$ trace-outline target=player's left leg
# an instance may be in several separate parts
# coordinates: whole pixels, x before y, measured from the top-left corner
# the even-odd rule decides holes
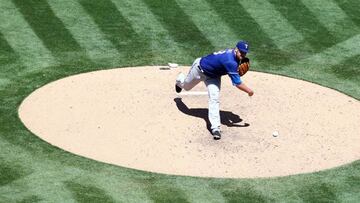
[[[209,105],[208,114],[209,120],[211,124],[211,128],[212,134],[213,134],[215,139],[220,139],[220,127],[221,123],[220,118],[220,104],[219,100],[221,84],[221,79],[220,77],[218,78],[207,78],[205,81],[206,87],[207,85],[209,100]]]

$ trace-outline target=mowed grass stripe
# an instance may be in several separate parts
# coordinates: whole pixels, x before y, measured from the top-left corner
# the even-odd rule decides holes
[[[4,36],[1,32],[1,29],[0,32],[0,89],[4,88],[11,83],[11,79],[14,75],[15,72],[19,70],[19,66],[21,70],[22,65],[18,55],[16,53],[7,41]]]
[[[86,11],[92,18],[97,25],[106,37],[113,45],[123,57],[122,60],[133,60],[133,64],[140,61],[136,59],[142,56],[143,62],[151,59],[151,54],[150,50],[149,45],[145,38],[140,37],[135,31],[130,23],[116,7],[116,6],[112,1],[108,0],[99,1],[95,0],[79,0],[80,3]]]
[[[214,47],[208,39],[202,33],[181,8],[175,0],[159,1],[147,0],[143,0],[157,18],[168,31],[171,35],[174,40],[178,43],[186,50],[188,54],[195,58],[201,56],[206,53],[214,51]]]
[[[106,39],[101,31],[86,12],[80,4],[76,1],[68,1],[48,0],[48,2],[55,15],[62,21],[68,30],[74,38],[85,50],[88,54],[91,59],[108,58],[112,58],[120,55],[111,42]]]
[[[243,0],[239,1],[254,20],[260,25],[262,29],[274,42],[280,48],[284,48],[290,45],[298,42],[303,41],[303,37],[291,24],[287,22],[287,19],[282,16],[268,1],[260,0]],[[238,12],[243,13],[240,9]]]
[[[20,200],[25,199],[33,195],[45,202],[74,202],[74,198],[71,192],[62,183],[68,180],[73,180],[80,176],[86,176],[90,179],[88,172],[80,169],[68,166],[61,161],[61,156],[52,154],[57,158],[53,158],[47,154],[48,150],[38,151],[36,155],[15,144],[11,144],[8,140],[4,139],[0,136],[0,143],[1,155],[7,159],[12,161],[13,164],[19,165],[15,170],[22,170],[25,175],[19,176],[17,180],[0,188],[0,197],[2,193],[13,202],[20,202]],[[32,136],[30,132],[28,136]],[[16,190],[16,195],[13,194]],[[43,156],[38,156],[40,154]]]
[[[309,43],[312,48],[315,52],[321,52],[322,50],[332,46],[338,42],[334,36],[329,32],[327,28],[323,26],[321,22],[319,22],[312,12],[303,4],[299,1],[285,0],[269,0],[282,14],[288,21],[290,23],[302,34],[305,40],[304,43]]]
[[[204,0],[193,1],[191,0],[176,0],[181,9],[188,15],[190,19],[197,27],[202,33],[214,46],[216,50],[213,51],[225,48],[230,48],[234,47],[238,40],[242,37],[233,33],[231,29],[225,24],[224,24],[222,20],[208,3]]]
[[[177,179],[172,180],[173,184],[182,191],[186,194],[186,197],[189,202],[202,202],[215,203],[226,202],[226,200],[220,191],[215,188],[213,188],[209,181],[201,179],[188,178],[187,180]]]
[[[33,174],[33,170],[31,168],[32,162],[32,158],[26,157],[30,155],[24,151],[22,148],[15,145],[11,144],[5,139],[3,139],[3,133],[0,137],[0,148],[1,152],[0,159],[0,163],[3,167],[0,167],[0,182],[4,183],[0,185],[0,202],[5,199],[9,201],[6,202],[18,202],[23,199],[27,198],[31,194],[36,195],[29,190],[33,187],[27,188],[27,181],[23,181],[30,175]],[[6,170],[1,172],[1,170],[5,165]],[[4,126],[2,122],[0,126]],[[11,162],[11,165],[6,164]],[[23,189],[25,185],[26,190]]]
[[[4,156],[7,160],[11,160],[14,164],[19,165],[16,169],[24,171],[25,175],[19,176],[17,180],[0,188],[0,197],[2,193],[13,202],[20,202],[20,200],[25,199],[31,196],[35,196],[45,202],[73,202],[74,199],[70,191],[65,188],[62,182],[71,179],[75,179],[81,171],[83,175],[85,171],[75,170],[67,166],[64,167],[64,163],[55,158],[54,161],[43,151],[38,153],[45,153],[43,156],[37,156],[19,146],[11,144],[8,140],[4,139],[0,136],[0,147],[3,158]],[[13,194],[16,190],[16,195]],[[29,136],[32,136],[29,132]],[[26,185],[26,191],[24,188]]]
[[[105,191],[93,185],[86,185],[84,184],[71,181],[67,181],[63,184],[65,184],[67,189],[71,191],[74,199],[78,202],[84,202],[82,203],[92,202],[113,203],[117,202],[112,198],[112,197],[107,194],[107,191]]]
[[[5,0],[0,0],[0,20],[0,30],[7,42],[20,58],[23,65],[29,70],[46,67],[57,64],[56,59],[52,55],[50,51],[45,47],[41,39],[39,39],[27,22],[23,18],[23,17],[16,7],[11,1]]]
[[[327,49],[320,53],[314,55],[306,59],[298,61],[297,63],[293,64],[286,69],[288,75],[302,75],[302,77],[308,80],[320,83],[339,90],[346,93],[350,94],[359,99],[360,99],[360,95],[359,82],[358,77],[348,77],[345,79],[341,77],[341,73],[337,73],[334,71],[334,67],[341,69],[339,72],[346,72],[345,74],[352,75],[350,74],[355,74],[359,71],[347,70],[349,68],[345,65],[347,60],[356,60],[356,58],[360,53],[360,46],[357,44],[360,40],[360,34],[343,41]]]
[[[258,188],[254,182],[259,179],[254,179],[250,181],[247,179],[237,179],[237,181],[228,181],[229,179],[222,180],[220,179],[212,179],[209,183],[213,189],[221,193],[225,200],[225,202],[237,202],[241,199],[241,202],[276,202],[269,193],[271,193],[271,190],[269,190],[269,187],[264,186],[264,182],[259,180],[258,184]],[[280,187],[279,189],[284,189]],[[259,188],[263,187],[263,189]],[[267,194],[263,193],[266,192]]]
[[[347,1],[341,0],[335,0],[335,1],[338,5],[357,26],[360,27],[360,17],[359,13],[360,9],[360,5],[358,0],[345,0]]]
[[[302,0],[303,3],[313,14],[322,24],[325,27],[339,40],[344,40],[359,33],[360,29],[356,26],[346,14],[334,1],[330,0],[319,0],[315,1],[311,0]]]
[[[18,57],[14,50],[12,48],[4,37],[2,33],[0,31],[0,90],[4,88],[11,83],[11,81],[8,75],[15,72],[13,72],[16,66],[21,66],[21,62],[19,60],[18,62]]]
[[[0,90],[4,88],[11,83],[11,80],[7,78],[2,78],[2,76],[0,76]]]
[[[149,197],[151,202],[180,202],[185,203],[190,202],[187,198],[186,192],[180,189],[180,188],[175,186],[172,182],[166,180],[166,179],[151,177],[147,177],[149,178],[142,178],[137,180],[139,185],[140,183],[145,188],[144,191],[148,193],[147,194],[148,198]]]
[[[24,195],[32,194],[35,195],[46,202],[73,202],[75,198],[73,196],[71,192],[63,185],[61,181],[64,180],[69,179],[67,174],[63,170],[59,163],[57,168],[53,167],[58,164],[53,161],[53,166],[49,167],[46,165],[39,163],[38,169],[41,170],[26,177],[19,181],[25,185],[32,185],[28,190]]]
[[[164,56],[169,56],[168,60],[171,62],[178,62],[185,58],[190,58],[186,52],[181,46],[181,45],[174,41],[169,32],[162,25],[157,19],[144,2],[140,0],[133,0],[131,1],[123,0],[112,1],[116,7],[122,14],[132,26],[132,27],[136,33],[146,39],[148,43],[149,48],[155,52],[151,62],[151,64],[159,65],[159,63],[163,63],[164,59]],[[140,46],[138,51],[146,52]]]
[[[60,19],[55,15],[50,6],[46,0],[30,0],[25,3],[21,0],[13,0],[17,7],[36,34],[43,42],[46,47],[51,51],[53,56],[57,58],[58,62],[60,60],[62,65],[77,65],[80,63],[78,62],[93,63],[88,57],[85,52],[67,29]],[[48,29],[51,28],[51,31]]]
[[[25,3],[21,0],[13,0],[13,1],[23,15],[25,19],[43,42],[48,49],[54,53],[63,52],[80,51],[81,47],[66,28],[59,18],[56,17],[46,0],[29,0]]]
[[[131,178],[131,176],[122,176],[120,181],[111,177],[107,176],[106,172],[100,174],[96,177],[92,178],[91,182],[99,188],[107,192],[108,195],[118,202],[150,202],[150,198],[148,197],[143,185],[136,182],[136,179]],[[89,182],[87,177],[84,177],[82,182]]]
[[[326,65],[330,64],[333,65],[337,64],[343,59],[349,58],[360,54],[360,47],[358,43],[359,43],[360,39],[360,34],[339,43],[331,47],[330,47],[322,52],[314,55],[313,56],[306,59],[302,60],[295,64],[303,64],[303,63],[311,65],[311,67]],[[306,67],[310,68],[309,66]]]
[[[16,53],[7,41],[4,36],[1,32],[1,29],[0,32],[0,63],[1,67],[0,67],[2,74],[4,70],[4,65],[15,63],[17,62],[17,57]]]
[[[25,185],[29,185],[32,187],[28,187],[26,191],[20,190],[17,193],[17,195],[12,195],[12,198],[16,198],[14,202],[20,202],[20,200],[25,198],[31,195],[33,195],[37,197],[45,202],[74,202],[73,195],[58,181],[59,177],[53,176],[49,174],[44,175],[47,172],[37,173],[27,177],[17,182],[17,184]],[[14,188],[12,188],[17,186],[8,185],[9,194],[13,194]],[[63,174],[56,174],[59,175],[65,175]],[[43,170],[45,171],[45,167]]]
[[[345,80],[349,80],[358,81],[360,84],[360,70],[359,66],[360,62],[360,54],[341,60],[342,61],[338,64],[332,65],[328,72],[333,74],[337,76],[339,78]]]
[[[92,180],[94,175],[88,167],[85,170],[78,166],[74,167],[65,164],[68,159],[63,163],[63,157],[58,153],[52,154],[51,156],[47,155],[48,151],[38,146],[38,149],[43,149],[35,153],[31,153],[19,146],[11,144],[5,139],[0,136],[0,147],[1,151],[0,162],[1,164],[5,164],[1,159],[3,157],[10,161],[11,159],[13,165],[18,167],[11,167],[25,175],[18,176],[15,181],[10,182],[4,186],[0,186],[0,197],[3,193],[11,202],[18,202],[23,199],[25,199],[33,195],[46,202],[75,202],[76,196],[68,189],[64,183],[68,181],[73,181],[81,178],[89,182],[93,182]],[[23,186],[32,186],[30,187],[26,187],[25,191]],[[92,194],[96,195],[101,197],[101,194]],[[12,174],[12,171],[5,171]],[[102,173],[96,173],[97,176]],[[16,195],[13,194],[16,190]]]
[[[261,64],[266,65],[277,65],[288,64],[292,63],[291,57],[288,56],[288,53],[279,49],[279,48],[267,34],[263,30],[260,25],[256,22],[241,4],[236,0],[222,1],[218,1],[206,0],[213,8],[222,19],[223,22],[227,24],[227,26],[231,28],[233,33],[242,37],[243,39],[248,41],[250,45],[250,53],[249,57],[257,59]]]

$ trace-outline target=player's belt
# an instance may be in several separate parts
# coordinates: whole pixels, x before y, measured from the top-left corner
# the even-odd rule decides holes
[[[200,66],[199,64],[198,66],[197,66],[199,70],[203,73],[204,73],[204,72]]]
[[[212,76],[210,76],[206,73],[204,71],[201,67],[200,65],[197,66],[198,68],[205,76],[210,77]]]

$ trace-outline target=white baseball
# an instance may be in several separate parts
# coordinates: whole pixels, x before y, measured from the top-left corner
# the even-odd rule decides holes
[[[279,136],[279,135],[278,131],[274,131],[272,134],[274,138],[275,137]]]

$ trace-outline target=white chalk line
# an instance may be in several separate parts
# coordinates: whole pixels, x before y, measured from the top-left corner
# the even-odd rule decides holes
[[[178,96],[186,96],[190,95],[194,96],[207,95],[208,95],[208,92],[206,91],[189,91],[191,92],[184,91],[186,92],[177,93]]]

